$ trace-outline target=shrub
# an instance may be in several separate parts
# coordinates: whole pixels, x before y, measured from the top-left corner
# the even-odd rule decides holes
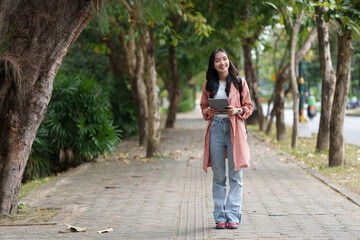
[[[115,125],[121,130],[124,137],[129,137],[138,134],[138,120],[132,96],[131,89],[130,85],[126,83],[125,77],[113,78],[109,78],[105,80],[104,85],[108,92],[110,96],[110,102],[114,117],[113,117]]]
[[[39,128],[38,133],[34,142],[28,168],[40,169],[46,165],[51,168],[51,171],[61,171],[70,166],[75,166],[81,163],[85,160],[90,160],[107,152],[113,151],[120,140],[120,130],[117,130],[112,121],[112,114],[108,94],[102,90],[101,86],[93,79],[80,74],[68,76],[62,73],[58,74],[54,83],[53,94],[47,110],[47,114]],[[28,169],[26,175],[30,172],[32,176],[25,175],[25,179],[30,179],[38,175]],[[48,171],[42,169],[41,172],[48,175]],[[51,166],[45,163],[50,160]]]

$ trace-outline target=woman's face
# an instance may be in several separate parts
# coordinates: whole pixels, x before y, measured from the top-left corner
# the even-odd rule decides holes
[[[227,72],[229,68],[229,60],[225,52],[219,51],[220,52],[216,53],[214,61],[214,66],[216,70],[220,73]]]

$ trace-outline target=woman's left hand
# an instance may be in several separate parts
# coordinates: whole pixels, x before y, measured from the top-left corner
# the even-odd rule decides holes
[[[223,109],[223,113],[227,114],[232,115],[238,114],[238,108],[233,107],[233,106],[230,105],[228,106],[227,107]]]

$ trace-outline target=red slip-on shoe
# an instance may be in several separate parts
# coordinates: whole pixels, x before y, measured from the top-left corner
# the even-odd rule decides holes
[[[217,223],[215,228],[218,229],[225,229],[227,226],[225,222],[220,222],[218,223]]]
[[[230,229],[237,229],[239,225],[238,223],[228,223],[227,228]]]

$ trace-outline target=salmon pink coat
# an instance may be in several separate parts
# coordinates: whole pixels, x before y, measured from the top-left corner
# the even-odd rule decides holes
[[[243,119],[248,118],[252,113],[253,109],[253,105],[251,101],[249,90],[245,80],[242,79],[242,103],[240,106],[240,96],[238,91],[232,83],[230,89],[228,98],[229,104],[237,108],[241,107],[242,111],[241,115],[236,114],[229,116],[230,124],[230,130],[233,154],[235,170],[236,171],[250,166],[250,157],[249,148],[247,142],[247,135]],[[201,99],[200,104],[202,111],[203,118],[208,121],[206,133],[205,138],[204,157],[203,162],[203,170],[207,173],[207,168],[211,166],[210,159],[210,154],[209,150],[210,142],[210,133],[212,118],[207,114],[209,110],[209,105],[208,100],[210,96],[210,92],[206,90],[206,81],[203,86]]]

